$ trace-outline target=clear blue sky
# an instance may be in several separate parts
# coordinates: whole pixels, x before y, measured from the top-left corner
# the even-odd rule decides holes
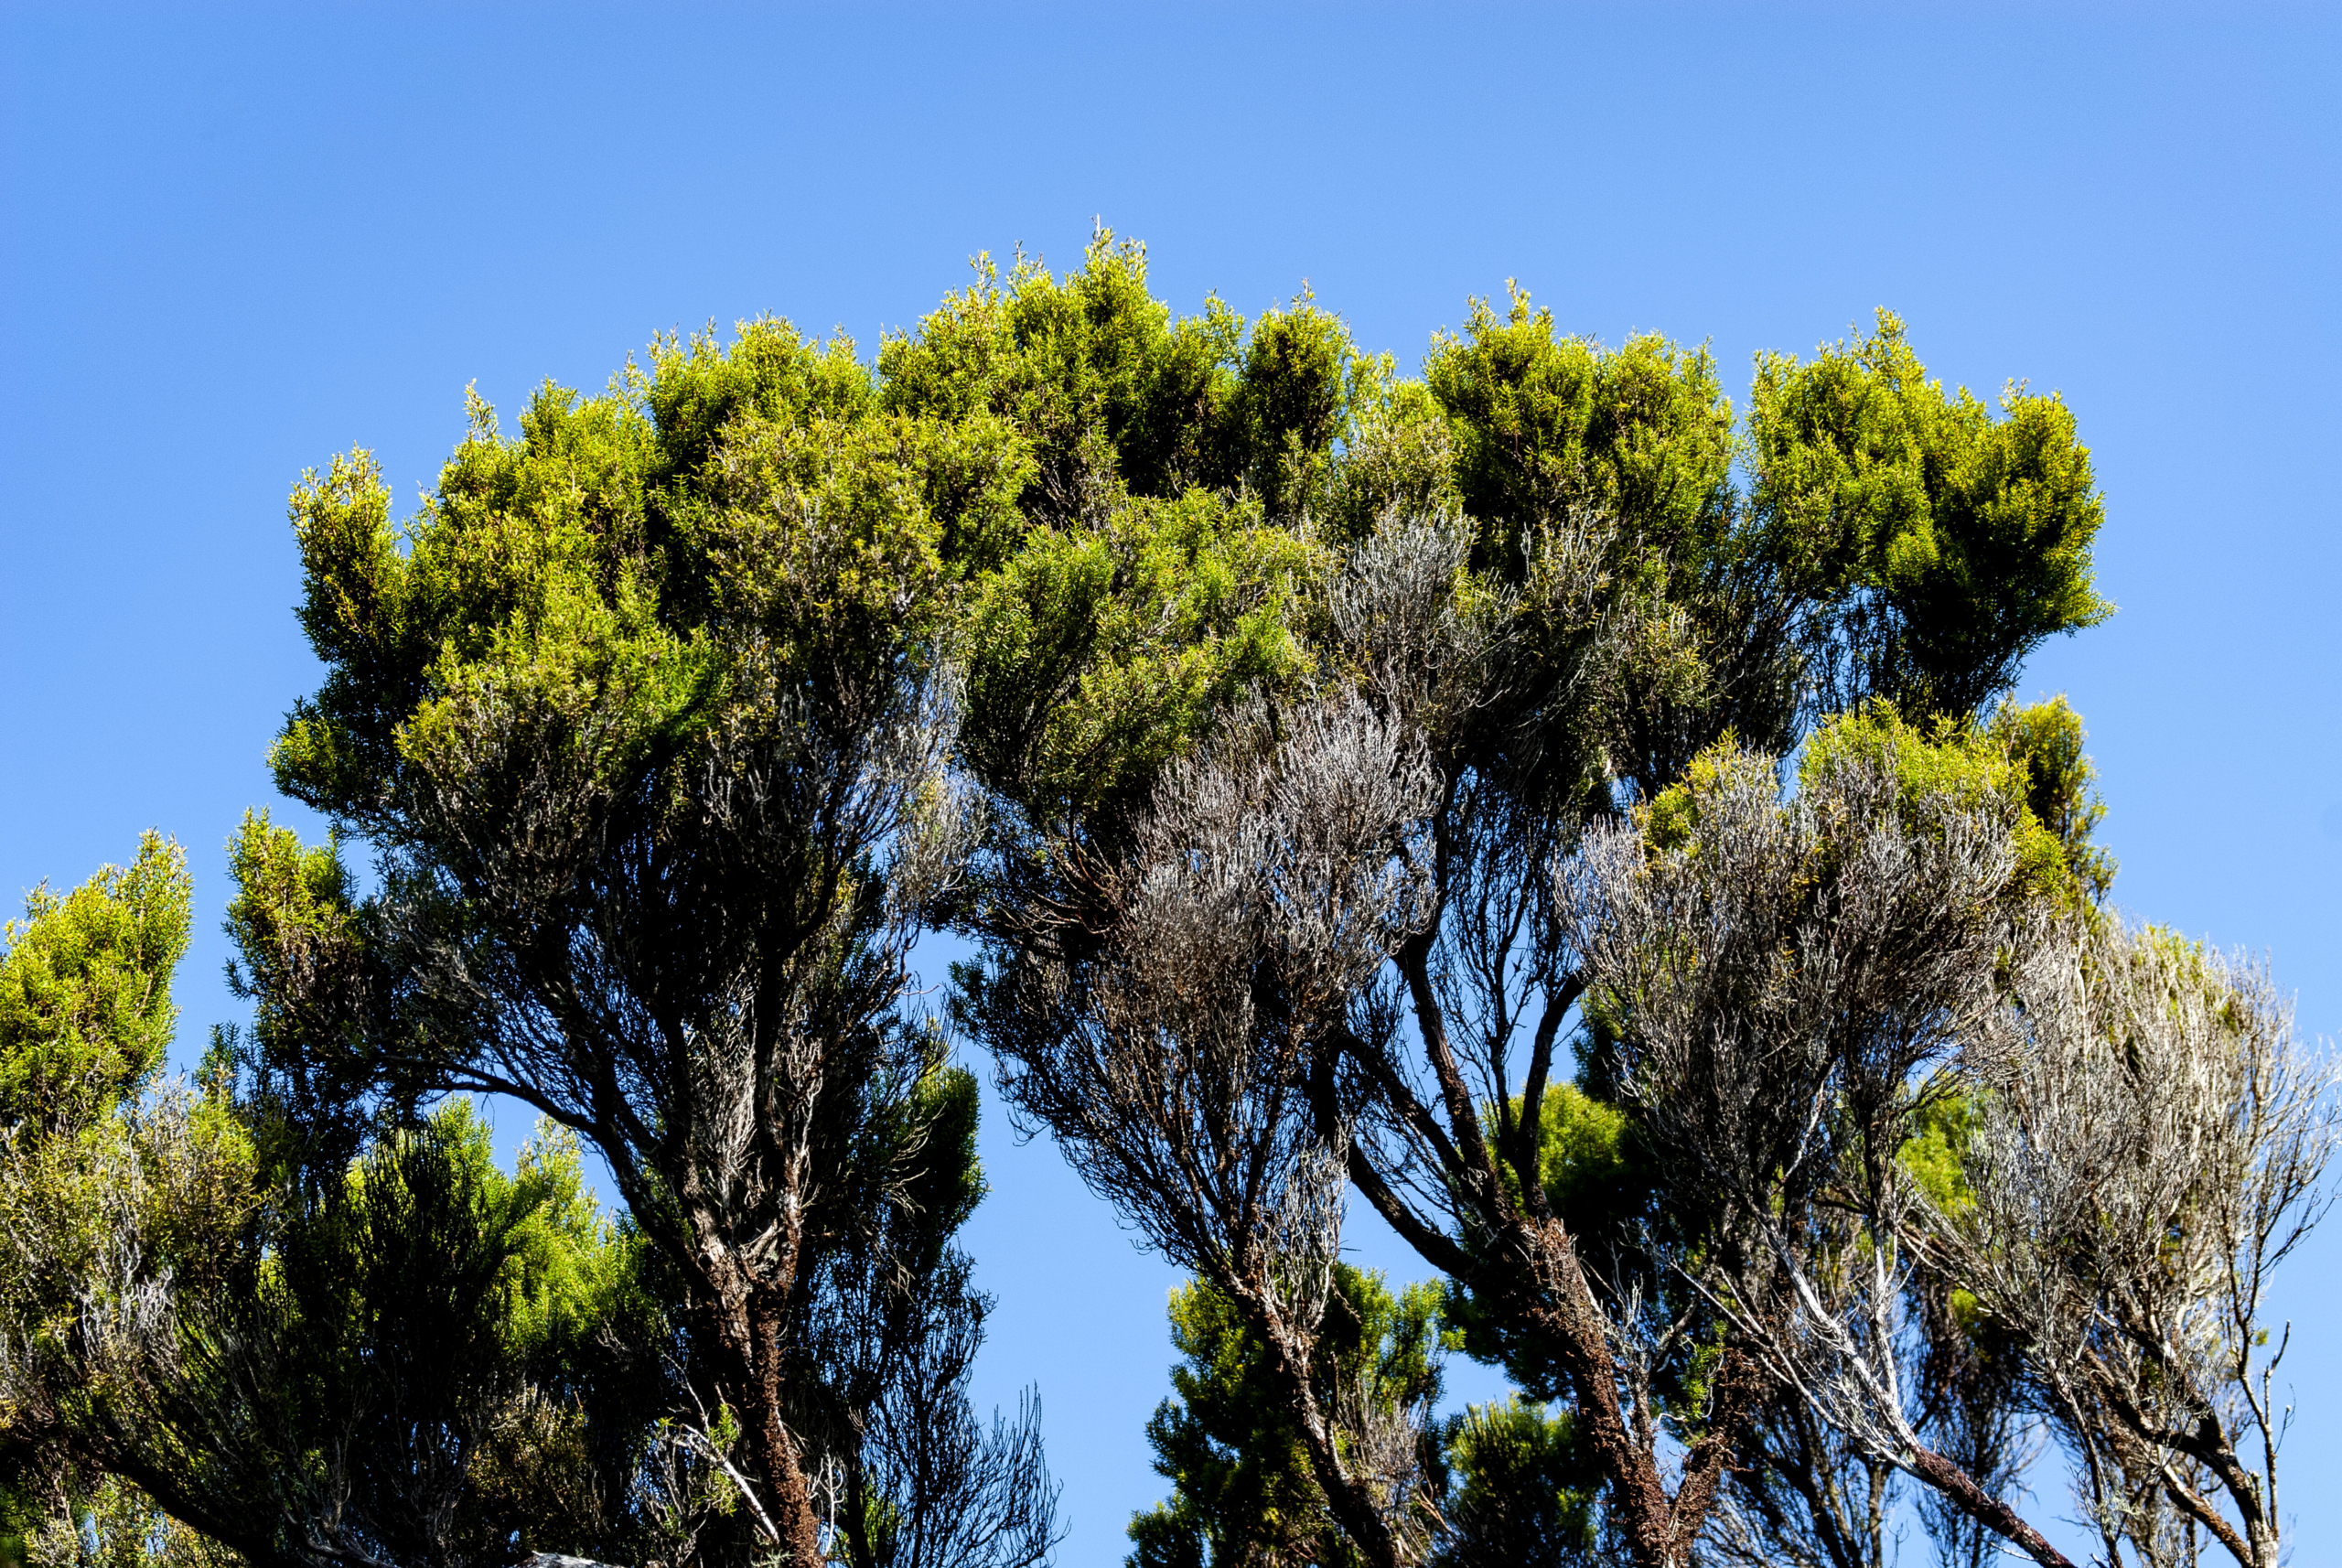
[[[1433,331],[1516,276],[1573,331],[1709,340],[1738,389],[1756,349],[1807,349],[1892,306],[1933,371],[1987,394],[2013,377],[2065,392],[2094,452],[2109,517],[2097,556],[2117,618],[2035,660],[2024,693],[2068,692],[2090,723],[2127,910],[2268,955],[2313,1036],[2342,1030],[2342,779],[2337,779],[2334,371],[2342,251],[2342,24],[2332,10],[2020,7],[1243,8],[153,7],[7,5],[0,20],[0,898],[125,857],[149,824],[188,843],[199,879],[198,940],[180,981],[182,1062],[237,1008],[220,983],[224,842],[244,807],[270,800],[263,754],[283,711],[317,675],[289,613],[298,585],[283,500],[301,469],[362,443],[410,494],[460,435],[465,383],[508,408],[544,377],[595,388],[653,332],[770,311],[861,340],[917,321],[982,249],[1076,260],[1094,216],[1149,244],[1159,290],[1187,309],[1213,289],[1248,314],[1308,283],[1366,343],[1413,363]],[[1080,1568],[1119,1559],[1127,1514],[1158,1496],[1139,1429],[1166,1386],[1165,1266],[1137,1253],[1045,1143],[1016,1148],[995,1120],[986,1142],[994,1190],[972,1239],[999,1309],[982,1371],[987,1401],[1037,1380],[1075,1532],[1062,1560]],[[2287,1454],[2297,1563],[2341,1560],[2342,1224],[2337,1221],[2286,1276],[2300,1419]],[[1360,1234],[1368,1260],[1418,1273],[1386,1240]]]

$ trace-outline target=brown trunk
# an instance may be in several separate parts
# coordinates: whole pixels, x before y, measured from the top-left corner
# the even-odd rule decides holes
[[[1509,1228],[1538,1289],[1518,1304],[1524,1316],[1562,1347],[1580,1414],[1611,1487],[1611,1505],[1639,1568],[1677,1568],[1690,1561],[1748,1415],[1764,1390],[1762,1370],[1736,1348],[1728,1348],[1719,1372],[1706,1434],[1692,1445],[1673,1497],[1670,1497],[1654,1455],[1630,1432],[1617,1396],[1616,1368],[1601,1316],[1574,1249],[1557,1220],[1523,1220]]]
[[[1510,1229],[1537,1289],[1517,1303],[1524,1316],[1558,1344],[1576,1397],[1577,1412],[1609,1485],[1612,1514],[1627,1539],[1638,1568],[1676,1568],[1688,1559],[1689,1543],[1702,1524],[1720,1466],[1707,1478],[1706,1494],[1681,1522],[1652,1456],[1635,1441],[1619,1404],[1614,1362],[1599,1314],[1574,1250],[1558,1222],[1520,1222]]]
[[[2045,1568],[2074,1568],[2072,1563],[2007,1505],[1983,1490],[1963,1468],[1936,1453],[1916,1446],[1905,1463],[1915,1477],[1939,1491],[1968,1516],[2019,1547]]]
[[[759,1293],[759,1307],[753,1318],[757,1405],[755,1428],[758,1466],[768,1488],[768,1507],[791,1568],[818,1568],[823,1559],[809,1480],[805,1473],[802,1449],[782,1419],[785,1399],[779,1332],[779,1314],[768,1293]]]
[[[1308,1378],[1309,1348],[1295,1346],[1278,1326],[1263,1322],[1262,1326],[1299,1423],[1314,1470],[1335,1519],[1373,1568],[1402,1568],[1399,1542],[1370,1493],[1343,1466],[1332,1432],[1316,1400]]]
[[[1462,1168],[1456,1185],[1526,1267],[1526,1281],[1499,1262],[1485,1284],[1557,1342],[1599,1465],[1608,1478],[1612,1506],[1638,1568],[1679,1568],[1687,1563],[1744,1423],[1757,1379],[1745,1359],[1728,1353],[1709,1436],[1692,1447],[1675,1497],[1670,1498],[1653,1453],[1629,1430],[1617,1393],[1617,1369],[1599,1309],[1566,1231],[1537,1197],[1533,1215],[1507,1197],[1475,1109],[1473,1090],[1455,1059],[1428,962],[1434,939],[1427,929],[1393,955],[1404,978]],[[1518,1153],[1525,1164],[1535,1139],[1524,1124]],[[1540,1051],[1550,1051],[1552,1031],[1541,1025]],[[1549,1009],[1546,1023],[1557,1030],[1561,1014]],[[1387,1215],[1393,1203],[1377,1202]]]
[[[794,1271],[784,1266],[774,1280],[760,1283],[751,1281],[730,1251],[722,1245],[712,1216],[693,1215],[703,1271],[714,1292],[705,1312],[728,1369],[726,1393],[743,1424],[748,1449],[748,1470],[760,1493],[753,1501],[791,1568],[818,1568],[822,1562],[819,1528],[800,1447],[784,1420],[786,1392],[779,1329]]]
[[[1611,1503],[1638,1568],[1679,1568],[1688,1558],[1763,1381],[1761,1370],[1735,1351],[1728,1355],[1708,1435],[1688,1455],[1683,1485],[1671,1500],[1653,1457],[1628,1429],[1617,1390],[1617,1369],[1598,1308],[1563,1226],[1550,1217],[1527,1218],[1509,1205],[1488,1215],[1502,1257],[1467,1254],[1452,1238],[1426,1224],[1398,1197],[1362,1150],[1353,1147],[1350,1157],[1352,1182],[1374,1208],[1427,1262],[1488,1295],[1556,1343]]]

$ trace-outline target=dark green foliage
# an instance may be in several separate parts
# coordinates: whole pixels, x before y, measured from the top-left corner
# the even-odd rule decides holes
[[[440,1563],[500,1561],[514,1539],[609,1556],[656,1543],[637,1492],[653,1421],[672,1398],[660,1358],[666,1317],[642,1283],[640,1240],[611,1230],[584,1193],[574,1141],[545,1132],[509,1178],[490,1164],[487,1129],[460,1104],[375,1144],[357,1165],[297,1182],[298,1163],[262,1161],[216,1054],[199,1093],[151,1084],[170,1028],[169,974],[186,941],[188,886],[178,853],[150,838],[130,871],[108,870],[63,899],[37,895],[0,967],[14,1007],[0,1065],[26,1096],[5,1137],[6,1283],[0,1287],[0,1325],[13,1360],[0,1391],[0,1488],[14,1498],[15,1528],[45,1530],[50,1552],[78,1520],[108,1562],[199,1562],[205,1554],[186,1520],[256,1563],[314,1562],[321,1541]],[[344,887],[328,859],[279,861],[309,901],[286,900],[314,936]],[[84,1071],[51,1071],[68,1045]]]
[[[1172,1498],[1132,1520],[1133,1568],[1195,1568],[1279,1563],[1348,1568],[1359,1559],[1327,1511],[1295,1422],[1276,1391],[1264,1347],[1242,1324],[1231,1303],[1199,1281],[1175,1292],[1170,1305],[1173,1343],[1186,1359],[1171,1371],[1176,1398],[1161,1402],[1147,1427],[1156,1471],[1175,1485]],[[1426,1415],[1440,1395],[1436,1291],[1428,1285],[1411,1285],[1393,1296],[1379,1273],[1337,1263],[1312,1370],[1319,1399],[1329,1411],[1353,1388],[1386,1414]],[[1426,1432],[1422,1463],[1428,1471],[1438,1467],[1435,1440]]]
[[[492,1165],[487,1126],[458,1101],[412,1131],[389,1135],[350,1170],[341,1189],[293,1218],[278,1234],[259,1285],[286,1384],[285,1455],[338,1452],[352,1536],[391,1561],[496,1562],[514,1539],[530,1549],[620,1560],[656,1543],[631,1492],[654,1422],[671,1395],[659,1357],[669,1337],[664,1313],[645,1284],[640,1237],[611,1227],[584,1191],[575,1140],[544,1127],[509,1177]]]
[[[1580,1564],[1596,1562],[1595,1494],[1601,1478],[1576,1440],[1572,1415],[1514,1400],[1469,1409],[1441,1423],[1429,1418],[1441,1387],[1438,1289],[1419,1283],[1392,1295],[1378,1274],[1339,1264],[1318,1348],[1318,1396],[1331,1408],[1344,1382],[1367,1389],[1386,1411],[1411,1412],[1417,1423],[1426,1499],[1437,1499],[1416,1521],[1433,1562],[1456,1568]],[[1180,1568],[1357,1563],[1360,1556],[1329,1516],[1286,1407],[1274,1392],[1261,1343],[1243,1328],[1227,1300],[1198,1283],[1174,1293],[1170,1311],[1174,1344],[1185,1359],[1171,1371],[1175,1395],[1159,1405],[1146,1430],[1157,1472],[1175,1484],[1172,1497],[1131,1520],[1132,1568]]]
[[[1573,1415],[1567,1410],[1548,1413],[1541,1404],[1515,1400],[1471,1408],[1450,1422],[1445,1433],[1447,1459],[1458,1477],[1444,1509],[1450,1532],[1434,1560],[1443,1568],[1559,1568],[1600,1563],[1595,1495],[1602,1477],[1583,1448]]]

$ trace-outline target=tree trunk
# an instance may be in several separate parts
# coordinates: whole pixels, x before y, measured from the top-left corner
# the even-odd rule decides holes
[[[768,1509],[791,1568],[820,1568],[823,1559],[802,1448],[783,1420],[786,1392],[779,1333],[781,1315],[768,1292],[758,1292],[758,1309],[752,1315],[754,1370],[757,1407],[752,1433],[760,1471],[768,1487]]]
[[[1309,1380],[1309,1347],[1296,1347],[1280,1325],[1269,1321],[1267,1313],[1256,1314],[1299,1423],[1313,1468],[1336,1520],[1373,1568],[1402,1568],[1403,1560],[1398,1540],[1371,1494],[1349,1474]]]
[[[1913,1475],[1951,1500],[1961,1511],[2017,1546],[2046,1568],[2075,1568],[2071,1563],[2006,1504],[1983,1490],[1964,1469],[1941,1455],[1915,1444],[1905,1464]]]
[[[793,1568],[818,1568],[822,1562],[819,1528],[800,1446],[784,1421],[787,1391],[779,1333],[791,1281],[786,1269],[776,1281],[752,1282],[729,1250],[721,1245],[711,1216],[693,1216],[702,1251],[701,1262],[714,1295],[706,1307],[714,1337],[729,1366],[727,1396],[742,1423],[748,1444],[748,1472],[762,1494],[753,1500],[765,1526]]]
[[[1609,1484],[1611,1505],[1638,1568],[1684,1568],[1714,1500],[1725,1468],[1762,1382],[1762,1372],[1736,1348],[1728,1348],[1719,1376],[1707,1434],[1692,1447],[1674,1496],[1670,1498],[1654,1456],[1635,1441],[1618,1401],[1616,1366],[1604,1324],[1573,1247],[1559,1221],[1520,1219],[1507,1228],[1508,1238],[1528,1263],[1535,1291],[1515,1297],[1516,1311],[1561,1346],[1580,1414]]]

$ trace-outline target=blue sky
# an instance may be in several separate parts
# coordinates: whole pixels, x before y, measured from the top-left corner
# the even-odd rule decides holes
[[[244,808],[271,800],[263,756],[282,713],[317,676],[289,612],[298,588],[283,499],[301,469],[364,444],[410,496],[461,434],[466,383],[509,408],[544,377],[594,388],[654,332],[771,311],[861,341],[914,323],[984,250],[1075,261],[1095,217],[1148,243],[1159,291],[1186,309],[1212,289],[1249,314],[1307,284],[1371,346],[1413,365],[1433,332],[1516,277],[1572,331],[1710,341],[1736,390],[1758,349],[1808,349],[1891,306],[1934,371],[1987,395],[2014,377],[2069,399],[2108,502],[2097,560],[2115,619],[2037,656],[2021,691],[2068,693],[2090,726],[2126,910],[2267,956],[2313,1036],[2342,1032],[2342,773],[2337,773],[2334,368],[2342,240],[2342,16],[2267,7],[1155,7],[36,6],[0,7],[0,898],[125,857],[149,824],[188,843],[199,883],[197,943],[180,980],[182,1060],[238,1008],[220,983],[224,842]],[[972,1228],[983,1282],[999,1298],[983,1396],[1039,1383],[1080,1565],[1117,1560],[1127,1514],[1158,1496],[1139,1429],[1166,1386],[1165,1266],[1137,1252],[1045,1142],[1018,1147],[995,1117],[985,1144],[995,1193]],[[2341,1556],[2342,1337],[2342,1222],[2287,1266],[2299,1418],[2286,1456],[2296,1562]],[[1361,1227],[1361,1256],[1412,1278],[1408,1258]]]

